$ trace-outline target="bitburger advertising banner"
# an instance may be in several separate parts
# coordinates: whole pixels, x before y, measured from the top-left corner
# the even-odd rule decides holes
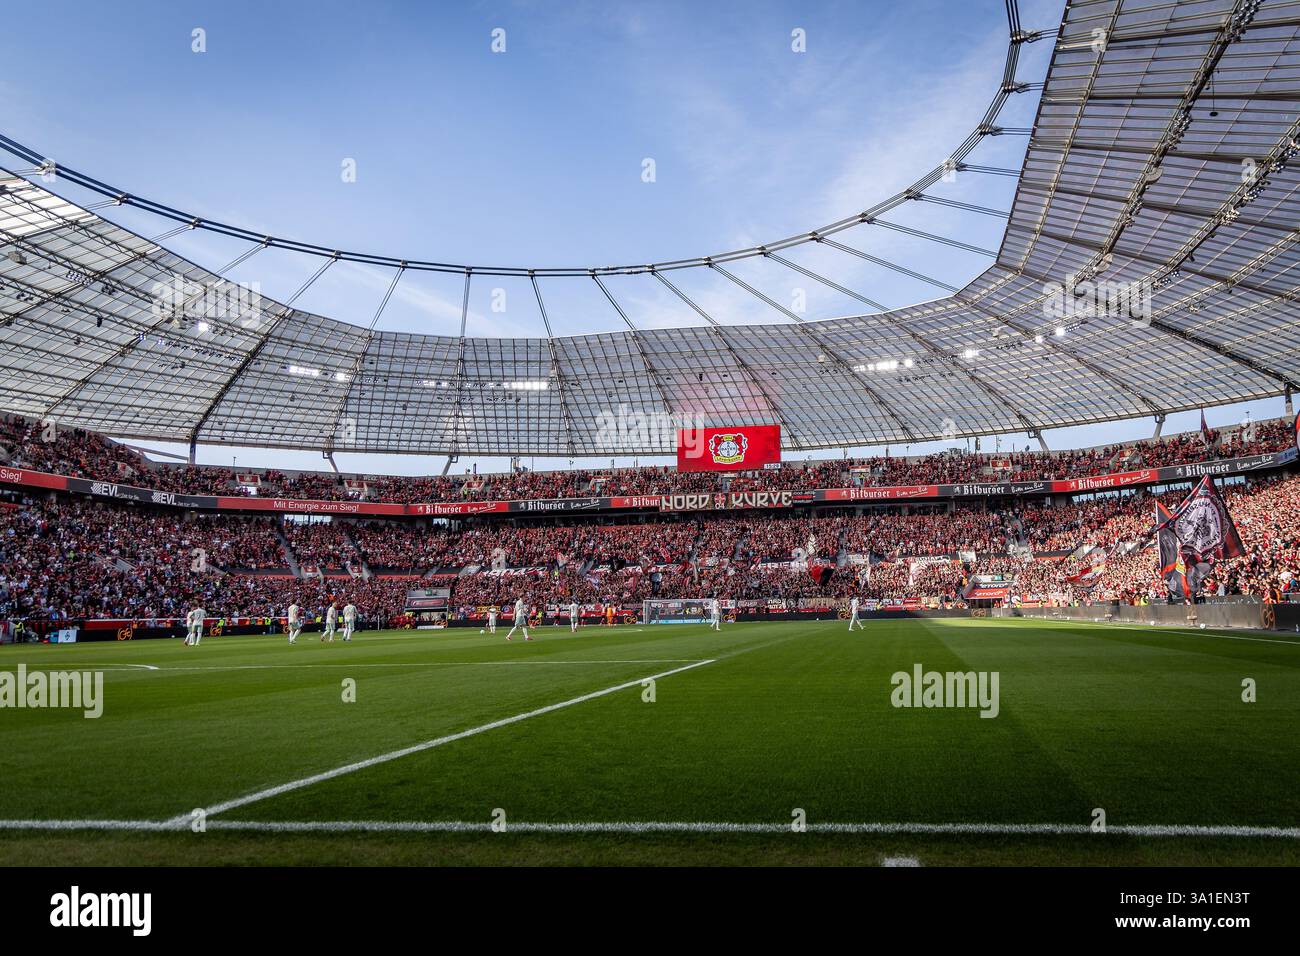
[[[873,486],[849,488],[827,489],[816,493],[819,501],[860,501],[903,500],[917,498],[931,498],[939,496],[939,485],[922,485],[920,486]]]
[[[97,498],[192,509],[356,516],[431,516],[464,517],[495,513],[530,514],[567,514],[613,510],[703,511],[785,508],[819,503],[879,502],[976,497],[1027,497],[1052,493],[1070,494],[1186,481],[1284,467],[1300,457],[1295,446],[1278,452],[1075,478],[1028,481],[1001,481],[909,486],[873,486],[792,491],[721,492],[576,498],[403,503],[354,500],[302,500],[269,496],[195,495],[160,491],[108,481],[77,478],[0,465],[0,484],[78,493]],[[701,446],[707,448],[711,440],[720,457],[731,460],[742,453],[749,467],[761,467],[754,456],[756,428],[747,428],[744,441],[737,441],[738,430],[709,429],[695,430],[695,435],[713,433]],[[759,426],[773,429],[770,447],[759,449],[760,457],[771,453],[779,460],[779,430],[774,426]],[[725,463],[693,470],[726,470]]]

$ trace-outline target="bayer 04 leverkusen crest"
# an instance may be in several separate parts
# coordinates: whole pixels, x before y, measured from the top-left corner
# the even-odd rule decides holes
[[[679,471],[746,471],[760,469],[769,464],[780,462],[780,425],[758,425],[749,426],[682,429],[678,430],[677,466]]]
[[[709,438],[708,447],[709,456],[713,463],[723,465],[732,465],[744,463],[748,451],[749,441],[747,435],[742,431],[727,433],[718,433]]]

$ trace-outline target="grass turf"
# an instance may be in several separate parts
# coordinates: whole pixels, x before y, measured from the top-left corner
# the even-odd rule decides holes
[[[506,816],[505,833],[295,833],[0,830],[0,864],[34,863],[876,863],[885,856],[914,855],[923,863],[1296,863],[1300,841],[1292,838],[797,833],[519,833],[510,824],[668,821],[788,824],[798,807],[811,823],[1089,824],[1100,807],[1110,824],[1297,826],[1300,822],[1300,645],[1253,634],[1006,620],[909,619],[874,622],[851,636],[840,621],[727,625],[720,634],[695,626],[541,629],[535,643],[507,642],[471,631],[362,633],[352,645],[266,637],[208,638],[196,649],[172,641],[0,648],[0,668],[104,669],[105,713],[96,721],[69,710],[0,710],[0,749],[6,766],[3,819],[160,821],[365,759],[626,683],[622,690],[214,814],[223,821],[467,821],[487,825],[498,807]],[[927,670],[999,672],[1000,716],[983,720],[974,709],[892,707],[890,675],[919,663]],[[654,702],[644,702],[640,679],[703,660],[714,661],[656,681]],[[1242,679],[1257,681],[1258,702],[1242,702]],[[356,703],[342,701],[344,680],[356,681]]]

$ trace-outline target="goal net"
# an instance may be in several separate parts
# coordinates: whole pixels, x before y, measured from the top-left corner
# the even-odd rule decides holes
[[[643,623],[652,624],[686,624],[705,623],[710,620],[710,603],[709,599],[648,599],[643,602]]]

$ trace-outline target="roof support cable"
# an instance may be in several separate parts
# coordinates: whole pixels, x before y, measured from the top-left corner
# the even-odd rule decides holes
[[[1028,418],[1003,392],[976,376],[967,368],[949,360],[948,356],[938,347],[910,329],[906,324],[900,321],[890,321],[889,326],[900,331],[936,360],[941,367],[954,369],[976,387],[1011,411],[1026,428],[1033,427]],[[768,256],[846,295],[886,312],[891,310],[866,297],[785,259],[776,255]]]
[[[781,426],[783,441],[788,441],[792,449],[799,449],[803,447],[800,439],[782,414],[780,406],[763,381],[761,374],[756,370],[740,355],[726,335],[723,327],[712,315],[708,313],[657,270],[652,270],[652,274],[682,301],[708,322],[710,330],[721,346],[730,356],[750,386],[761,395],[766,405],[765,411],[775,418]]]
[[[855,292],[815,272],[774,253],[768,253],[767,257],[832,289],[863,303],[880,312],[889,312],[888,307],[868,297]]]
[[[925,194],[918,194],[915,198],[919,201],[930,202],[975,213],[986,215],[1002,219],[1009,219],[1010,212],[936,196]]]
[[[709,263],[710,267],[761,301],[782,313],[796,323],[802,324],[805,320],[799,315],[777,302],[737,276],[715,263]]]
[[[613,296],[599,276],[592,272],[591,277],[629,329],[629,335],[647,372],[659,393],[660,406],[669,414],[674,414],[678,411],[669,398],[669,392],[659,372],[651,362],[643,342],[639,331]],[[660,449],[658,453],[666,453]]]
[[[216,392],[196,421],[190,433],[190,442],[197,442],[201,431],[234,384],[251,367],[280,326],[294,313],[293,305],[338,259],[329,257],[283,304],[281,311],[266,324],[266,330],[253,347]]]
[[[363,383],[359,380],[362,372],[361,367],[373,341],[377,324],[406,270],[404,264],[396,270],[367,328],[364,343],[351,363],[341,382],[344,386],[332,414],[333,425],[326,441],[324,452],[333,465],[332,453],[335,449],[335,442],[347,403],[348,398],[354,387],[359,390]],[[356,444],[355,421],[351,429],[352,443]]]
[[[868,261],[943,289],[954,294],[960,291],[958,288],[942,281],[891,262],[825,237],[821,237],[817,240],[824,244]]]
[[[1021,174],[1020,170],[1011,169],[999,167],[963,163],[957,166],[957,172],[973,172],[990,175],[1019,178]]]
[[[575,431],[571,414],[568,405],[566,384],[552,330],[536,276],[531,274],[530,279],[546,332],[551,369],[551,377],[555,380],[559,398],[562,421],[565,431],[565,443],[569,458],[575,457],[575,447],[573,438]]]
[[[913,442],[918,440],[906,421],[878,391],[868,384],[836,350],[827,345],[822,336],[805,322],[803,318],[773,300],[736,276],[716,264],[709,263],[712,268],[762,301],[794,320],[795,327],[819,348],[819,361],[829,360],[855,389],[863,392],[871,398],[876,407],[886,415],[898,430],[898,434]]]
[[[871,220],[871,224],[949,246],[992,258],[996,258],[998,252],[970,244],[880,219]]]
[[[455,379],[455,394],[452,417],[451,456],[457,456],[461,453],[460,436],[467,432],[463,425],[463,408],[466,374],[465,358],[466,336],[470,291],[473,268],[465,268],[464,277]]]

